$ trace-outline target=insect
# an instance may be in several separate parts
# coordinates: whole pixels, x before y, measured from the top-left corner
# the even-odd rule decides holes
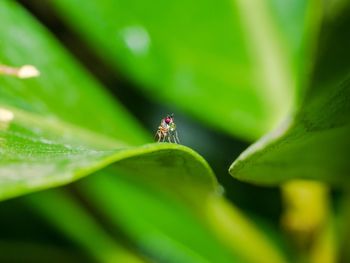
[[[165,142],[167,139],[168,141],[169,142],[180,143],[178,136],[177,130],[176,129],[176,125],[174,121],[174,114],[171,114],[161,120],[161,122],[155,135],[155,139],[159,142]]]

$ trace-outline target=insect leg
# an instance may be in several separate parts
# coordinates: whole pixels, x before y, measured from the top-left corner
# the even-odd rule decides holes
[[[169,133],[168,136],[168,142],[172,143],[171,142],[171,133]]]
[[[175,143],[178,144],[180,143],[178,142],[176,137],[174,133],[173,138]]]
[[[157,139],[157,142],[159,142],[161,138],[161,136],[159,130],[156,132],[155,139]]]
[[[175,137],[177,141],[178,144],[180,144],[180,141],[179,140],[177,131],[175,131]]]

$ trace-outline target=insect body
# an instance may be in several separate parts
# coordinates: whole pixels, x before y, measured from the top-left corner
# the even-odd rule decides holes
[[[174,122],[174,118],[172,113],[171,115],[167,115],[167,117],[162,119],[155,136],[158,142],[165,142],[165,140],[169,140],[167,141],[170,142],[179,143],[178,134],[177,135],[176,125]]]
[[[163,143],[168,135],[169,129],[169,128],[165,121],[165,119],[162,119],[160,126],[159,126],[155,137],[158,138],[158,142],[163,141]]]

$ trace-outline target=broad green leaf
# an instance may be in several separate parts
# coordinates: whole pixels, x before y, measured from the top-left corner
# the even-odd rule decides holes
[[[256,139],[277,124],[294,105],[294,98],[303,80],[304,68],[301,62],[308,58],[309,44],[307,40],[313,35],[314,28],[309,17],[318,11],[315,1],[286,1],[282,0],[266,1],[239,0],[209,1],[188,1],[182,0],[170,2],[156,1],[151,2],[119,0],[85,1],[56,0],[51,2],[68,23],[91,44],[98,54],[117,69],[121,69],[142,87],[145,94],[159,100],[163,103],[173,105],[207,123],[229,133],[247,139]]]
[[[350,153],[350,142],[349,138],[350,128],[350,109],[349,105],[350,91],[350,53],[348,49],[350,43],[350,39],[346,33],[350,25],[349,4],[336,14],[332,13],[325,16],[320,34],[314,72],[310,81],[310,88],[296,116],[289,120],[285,124],[250,147],[234,162],[230,169],[230,173],[241,180],[257,183],[276,184],[293,178],[304,178],[322,180],[337,185],[348,184],[348,177],[350,171],[348,157]]]
[[[151,171],[164,169],[161,174],[171,179],[171,174],[179,174],[177,186],[182,190],[189,186],[181,181],[195,182],[199,189],[203,189],[207,192],[216,191],[217,183],[212,171],[203,159],[188,148],[179,145],[165,144],[155,144],[132,149],[130,145],[147,141],[143,131],[122,108],[107,95],[103,90],[55,41],[44,29],[13,1],[0,1],[0,11],[2,22],[0,26],[1,43],[0,56],[3,63],[12,65],[32,64],[41,70],[41,77],[25,81],[5,76],[0,77],[0,139],[1,146],[0,171],[0,199],[17,196],[30,191],[68,183],[116,161],[133,157],[132,164],[126,163],[130,168],[138,167],[142,174],[157,176]],[[147,162],[149,171],[143,168]],[[137,154],[144,157],[137,158]]]
[[[140,147],[127,147],[125,143],[99,135],[57,120],[51,122],[40,116],[36,116],[32,113],[23,112],[13,108],[2,108],[12,113],[14,117],[12,121],[0,130],[0,151],[1,155],[0,164],[0,199],[16,196],[35,190],[68,183],[117,161],[125,160],[125,165],[128,169],[140,172],[140,176],[147,176],[148,180],[160,178],[166,182],[172,182],[177,183],[171,187],[177,187],[195,198],[196,193],[191,194],[188,188],[193,184],[196,184],[196,191],[215,192],[218,187],[215,177],[206,162],[195,152],[184,146],[165,143],[151,144]],[[174,174],[178,174],[176,180],[170,177]]]

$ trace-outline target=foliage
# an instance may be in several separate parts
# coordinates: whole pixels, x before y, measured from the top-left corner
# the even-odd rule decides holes
[[[347,239],[348,198],[341,196],[348,186],[349,122],[349,38],[345,33],[350,24],[350,6],[344,1],[263,1],[237,0],[214,3],[210,1],[145,2],[120,0],[84,1],[55,0],[49,3],[3,0],[0,4],[0,64],[19,66],[30,63],[40,70],[40,77],[28,79],[0,75],[0,194],[3,232],[9,234],[0,240],[0,261],[43,262],[59,253],[64,261],[121,262],[270,262],[336,262],[339,255],[346,261],[348,255],[341,252]],[[234,161],[229,171],[233,177],[250,183],[281,186],[285,211],[281,217],[284,231],[273,226],[255,214],[235,206],[223,193],[230,185],[221,186],[206,160],[189,147],[167,143],[152,143],[152,137],[131,113],[70,52],[50,31],[54,29],[37,21],[22,5],[42,9],[49,14],[56,14],[69,30],[73,30],[106,67],[123,74],[148,99],[176,109],[231,137],[249,141],[257,140]],[[6,218],[17,218],[16,211],[28,211],[29,220],[45,222],[48,234],[44,236],[52,247],[45,255],[42,240],[37,241],[37,234],[30,234],[30,242],[12,244],[9,240],[22,240],[23,221],[6,231]],[[339,202],[330,198],[329,189],[340,186]],[[12,246],[27,254],[24,259],[14,255]],[[337,214],[331,209],[340,203]],[[337,234],[336,227],[346,234]],[[307,182],[298,179],[311,179],[315,181]]]

